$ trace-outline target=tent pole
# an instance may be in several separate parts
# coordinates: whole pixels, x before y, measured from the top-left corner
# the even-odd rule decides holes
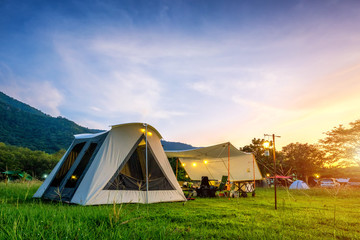
[[[178,181],[178,166],[179,158],[177,158],[176,161],[176,178]]]
[[[253,192],[253,196],[255,196],[256,183],[255,180],[255,157],[253,153],[252,152],[253,160],[253,184],[254,188]]]
[[[270,135],[268,134],[264,134],[264,137],[268,137],[272,136],[273,141],[272,145],[273,143],[273,159],[274,175],[274,191],[275,195],[274,193],[275,201],[275,210],[277,210],[277,187],[276,189],[277,183],[276,166],[276,156],[275,141],[275,137],[280,137],[282,136],[277,136],[274,134]]]
[[[230,185],[230,141],[228,144],[228,190],[230,191],[231,186]],[[229,196],[230,198],[230,194],[229,192]]]
[[[148,143],[147,136],[148,134],[147,125],[145,122],[144,126],[145,124],[145,140],[146,146],[145,153],[146,169],[146,201],[147,205],[149,203],[148,200],[149,183],[148,178]]]
[[[276,160],[275,139],[275,134],[271,135],[273,136],[273,152],[274,168],[274,183],[275,199],[275,210],[277,210],[277,191],[276,187],[277,183],[276,166]]]

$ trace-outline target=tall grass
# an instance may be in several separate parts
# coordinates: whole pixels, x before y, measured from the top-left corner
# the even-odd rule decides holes
[[[140,204],[117,204],[97,206],[79,206],[39,200],[31,198],[41,183],[10,183],[6,185],[0,182],[0,239],[148,239],[307,239],[360,239],[360,189],[346,189],[334,190],[314,189],[306,191],[288,191],[284,189],[279,189],[278,200],[278,210],[274,211],[273,189],[257,189],[256,198],[224,198],[202,199],[198,198],[194,201],[169,203],[162,203],[146,205]]]

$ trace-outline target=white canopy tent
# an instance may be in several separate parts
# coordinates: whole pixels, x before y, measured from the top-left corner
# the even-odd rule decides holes
[[[91,205],[121,203],[149,203],[175,201],[187,201],[178,183],[160,142],[161,136],[157,130],[150,125],[139,123],[131,123],[113,126],[110,131],[94,134],[86,134],[76,135],[75,139],[65,154],[37,191],[33,197],[62,201],[84,205]]]
[[[260,180],[263,178],[259,169],[255,158],[252,153],[246,153],[239,150],[230,143],[223,143],[217,145],[189,150],[181,151],[165,151],[167,157],[175,157],[179,159],[189,176],[193,180],[201,180],[201,176],[207,176],[211,180],[221,180],[222,176],[226,176],[230,175],[230,181],[237,181],[235,182]]]

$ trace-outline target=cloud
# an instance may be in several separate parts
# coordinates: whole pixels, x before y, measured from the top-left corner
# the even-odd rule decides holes
[[[326,68],[325,60],[320,57],[323,52],[327,59],[333,54],[337,54],[339,62],[330,61],[331,66],[345,66],[349,51],[331,53],[330,49],[315,49],[316,65],[308,64],[315,54],[309,54],[313,48],[307,44],[316,38],[312,35],[303,35],[304,32],[294,30],[278,41],[264,41],[255,34],[249,38],[244,38],[242,34],[227,33],[211,38],[193,37],[179,33],[165,34],[161,32],[142,32],[117,30],[111,29],[105,34],[94,33],[85,37],[79,37],[75,34],[54,35],[55,48],[60,57],[67,77],[62,86],[67,89],[69,102],[65,107],[83,114],[78,119],[94,118],[107,123],[117,123],[124,120],[153,122],[162,125],[171,124],[175,121],[182,121],[183,129],[191,125],[195,128],[209,129],[221,124],[226,117],[239,118],[243,124],[251,120],[259,129],[274,128],[281,129],[292,128],[315,119],[323,113],[320,108],[325,106],[320,103],[342,101],[343,97],[337,98],[339,92],[333,92],[341,88],[339,80],[344,77],[339,76],[332,78],[324,77],[324,72],[331,76],[336,73]],[[354,84],[354,79],[347,78],[342,80]],[[296,58],[289,57],[294,53],[298,54]],[[306,45],[304,54],[300,49]],[[78,106],[71,106],[74,101]],[[334,95],[330,99],[331,91]]]
[[[124,118],[121,116],[133,116],[139,120],[143,120],[148,119],[153,120],[169,118],[173,116],[181,116],[187,113],[181,110],[174,110],[172,106],[167,103],[168,95],[170,94],[166,88],[166,79],[151,72],[154,69],[149,69],[145,66],[152,65],[156,65],[157,61],[155,59],[158,55],[152,56],[154,49],[150,50],[143,46],[141,47],[134,43],[130,44],[126,39],[124,43],[116,39],[110,40],[106,37],[101,41],[95,36],[89,39],[73,39],[73,36],[57,36],[55,43],[56,50],[62,60],[63,67],[66,72],[67,77],[66,84],[62,84],[69,94],[68,98],[82,106],[78,111],[80,111],[94,117],[101,115],[106,116],[108,122],[113,118]],[[66,106],[70,108],[75,108],[70,103]],[[140,50],[144,49],[143,58]]]
[[[0,88],[8,95],[16,99],[26,103],[44,112],[53,116],[59,116],[60,112],[59,108],[63,100],[63,97],[59,90],[52,85],[51,81],[47,80],[29,79],[23,79],[13,74],[11,69],[4,64],[0,64]]]
[[[202,5],[195,8],[185,3],[190,11],[188,19],[184,19],[184,8],[178,9],[172,5],[155,4],[152,11],[143,6],[131,5],[129,9],[110,3],[101,3],[95,8],[110,10],[107,16],[102,15],[103,11],[94,12],[95,6],[79,5],[83,14],[64,19],[62,13],[45,15],[53,17],[48,32],[38,29],[42,43],[53,43],[55,57],[49,50],[37,72],[27,69],[31,78],[18,72],[15,77],[8,73],[14,84],[0,83],[21,99],[40,107],[44,111],[54,114],[60,113],[77,122],[89,127],[106,128],[110,125],[128,121],[145,121],[163,128],[175,139],[187,133],[189,139],[199,141],[202,145],[209,141],[213,143],[220,138],[226,141],[232,139],[239,144],[265,132],[287,130],[294,135],[311,128],[312,121],[320,124],[323,117],[332,118],[332,123],[338,121],[339,116],[349,116],[351,102],[358,103],[357,93],[359,89],[358,71],[349,69],[359,63],[359,36],[356,24],[344,21],[343,16],[322,13],[317,17],[317,11],[305,4],[303,8],[297,8],[292,4],[279,7],[234,5],[219,9],[214,5],[205,11]],[[331,112],[332,106],[336,106],[337,117]],[[29,53],[29,60],[34,58]]]

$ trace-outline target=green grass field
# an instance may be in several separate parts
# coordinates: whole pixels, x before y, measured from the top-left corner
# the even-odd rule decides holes
[[[344,188],[339,190],[319,189],[314,189],[306,191],[289,191],[281,188],[278,193],[278,210],[274,211],[273,189],[257,189],[255,197],[229,199],[225,198],[201,199],[186,202],[164,203],[146,205],[140,204],[127,204],[100,206],[79,206],[39,200],[31,198],[41,183],[0,183],[0,239],[305,239],[360,239],[360,189],[348,189]]]

